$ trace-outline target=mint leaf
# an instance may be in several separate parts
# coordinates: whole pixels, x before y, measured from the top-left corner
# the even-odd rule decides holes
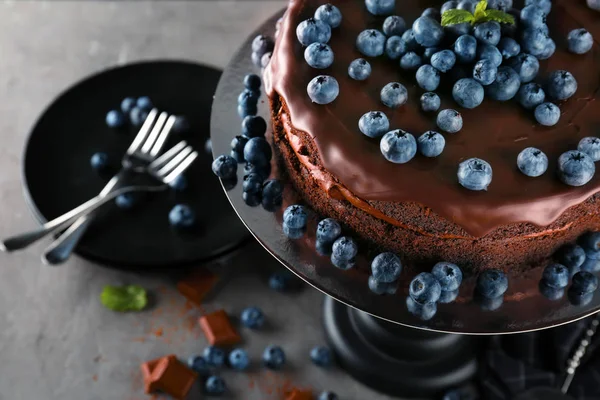
[[[474,16],[469,11],[457,9],[450,9],[443,13],[441,23],[442,26],[446,26],[455,25],[467,22],[474,22]]]
[[[514,24],[515,22],[514,16],[499,10],[491,9],[486,11],[486,15],[483,21],[480,22],[495,21],[500,23],[509,24]]]
[[[482,0],[475,6],[474,17],[476,22],[481,22],[482,19],[486,17],[486,11],[488,3],[487,0]]]
[[[145,289],[137,285],[129,285],[125,286],[106,286],[104,287],[100,297],[101,303],[107,308],[114,311],[124,312],[125,311],[141,311],[147,304],[147,297]]]

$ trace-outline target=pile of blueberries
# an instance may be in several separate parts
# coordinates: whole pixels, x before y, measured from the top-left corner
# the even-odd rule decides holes
[[[232,187],[236,184],[238,163],[245,163],[243,183],[243,201],[252,208],[262,204],[266,210],[273,211],[282,204],[283,186],[279,180],[273,179],[267,180],[271,172],[271,165],[272,153],[271,148],[265,137],[267,123],[261,116],[257,116],[257,101],[260,96],[261,78],[255,74],[247,74],[244,79],[245,88],[238,97],[238,112],[243,119],[241,126],[241,134],[234,137],[231,143],[231,150],[230,155],[222,155],[213,160],[212,167],[214,174],[223,180],[226,187]]]
[[[226,365],[235,371],[246,371],[250,366],[250,357],[244,349],[236,348],[227,353],[221,348],[214,346],[207,346],[201,355],[193,355],[188,358],[188,366],[202,377],[206,394],[216,396],[222,395],[226,390],[226,385],[223,378],[216,374],[216,370]],[[280,346],[270,345],[264,349],[262,356],[262,365],[272,370],[279,370],[283,368],[286,362],[286,354]],[[243,326],[252,330],[259,330],[265,325],[265,317],[261,309],[257,307],[248,307],[241,312],[240,320]],[[333,356],[331,350],[324,346],[316,346],[310,350],[310,358],[315,365],[325,368],[332,366],[333,362]],[[318,400],[337,400],[337,396],[333,392],[325,391],[319,395]]]
[[[415,72],[416,81],[425,92],[421,97],[421,109],[426,112],[437,112],[441,104],[440,98],[435,92],[443,79],[449,79],[453,84],[452,95],[457,104],[468,109],[478,107],[486,96],[495,101],[507,101],[514,99],[525,108],[534,110],[535,119],[542,125],[554,126],[560,118],[560,110],[557,105],[546,100],[558,102],[567,100],[577,91],[577,82],[573,74],[563,70],[551,72],[540,84],[532,81],[537,77],[540,68],[539,61],[550,58],[556,50],[556,44],[550,36],[546,18],[552,7],[551,0],[525,0],[525,7],[521,10],[513,9],[513,0],[488,0],[487,8],[501,10],[514,18],[516,24],[501,24],[492,20],[472,25],[467,22],[443,27],[440,22],[443,13],[452,10],[464,10],[474,14],[478,0],[446,1],[440,9],[428,8],[409,28],[402,17],[393,14],[396,0],[365,0],[366,9],[375,16],[386,16],[381,30],[369,29],[362,31],[356,39],[356,48],[366,57],[378,57],[384,55],[391,60],[398,61],[401,69]],[[401,164],[410,161],[418,151],[425,157],[436,157],[443,153],[445,142],[443,135],[434,131],[427,131],[417,139],[410,133],[400,129],[390,131],[389,121],[383,111],[369,111],[359,119],[359,130],[370,138],[380,138],[380,151],[388,161]],[[305,48],[304,57],[308,65],[316,69],[329,68],[334,61],[334,51],[328,44],[332,30],[342,24],[342,14],[338,8],[330,4],[318,7],[313,17],[301,22],[296,29],[297,38]],[[582,140],[576,150],[566,152],[559,159],[559,178],[566,184],[577,187],[589,182],[595,172],[594,161],[600,160],[600,138],[589,137]],[[469,190],[486,190],[492,180],[492,167],[484,160],[473,158],[460,163],[457,175],[460,184]],[[335,77],[319,74],[307,86],[308,97],[316,104],[329,104],[339,96],[339,85]],[[534,177],[542,175],[548,168],[548,158],[540,149],[528,148],[520,153],[517,160],[518,169],[527,176]],[[408,90],[400,82],[390,82],[381,89],[380,96],[383,105],[393,109],[400,107],[408,101]],[[573,54],[584,54],[593,47],[593,37],[586,29],[576,29],[569,33],[567,40],[569,49]],[[438,113],[436,119],[438,128],[444,132],[453,134],[462,130],[463,122],[460,112],[446,108]],[[348,68],[349,77],[356,80],[367,80],[373,69],[364,57],[351,62]]]
[[[121,101],[120,108],[111,110],[106,114],[105,121],[108,127],[119,130],[129,126],[138,128],[143,124],[147,117],[149,112],[153,107],[153,101],[147,96],[143,96],[138,98],[131,97],[127,97]],[[196,221],[196,214],[193,208],[186,204],[177,204],[170,210],[168,218],[171,225],[176,228],[182,229],[194,226]],[[97,152],[92,155],[90,161],[91,167],[99,173],[103,174],[110,173],[112,169],[111,161],[109,155],[104,152]],[[126,210],[131,209],[139,202],[140,198],[139,194],[131,192],[122,194],[116,197],[115,204],[120,208]],[[185,116],[178,116],[175,121],[172,128],[172,132],[178,134],[185,134],[189,129],[189,122]],[[184,191],[188,185],[185,175],[181,174],[169,184],[174,191]]]

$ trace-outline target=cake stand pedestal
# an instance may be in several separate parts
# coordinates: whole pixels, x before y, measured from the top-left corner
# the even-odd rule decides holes
[[[338,363],[357,380],[381,392],[405,398],[412,397],[426,397],[438,394],[449,388],[461,385],[473,378],[477,369],[477,353],[480,342],[477,337],[433,332],[419,330],[384,321],[361,311],[348,307],[326,295],[323,307],[323,322],[326,336],[329,344],[336,354]]]

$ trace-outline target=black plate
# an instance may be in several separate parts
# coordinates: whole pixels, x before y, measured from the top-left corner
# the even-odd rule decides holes
[[[572,305],[566,292],[560,299],[552,301],[542,295],[538,286],[542,272],[539,268],[523,273],[509,274],[509,288],[502,304],[494,311],[484,310],[495,304],[482,304],[473,297],[475,277],[467,277],[462,284],[457,300],[450,304],[438,304],[436,316],[427,321],[423,321],[408,312],[406,302],[409,282],[414,277],[405,271],[400,278],[397,294],[385,296],[373,294],[368,287],[368,261],[364,255],[358,257],[357,267],[346,272],[334,267],[328,257],[320,256],[315,249],[315,230],[318,220],[316,216],[309,221],[307,232],[300,240],[290,240],[284,235],[281,227],[282,211],[285,207],[298,201],[298,197],[290,184],[285,187],[283,207],[272,214],[259,207],[252,208],[243,203],[241,184],[227,192],[229,199],[239,216],[260,243],[281,263],[312,286],[350,306],[387,320],[408,326],[442,332],[484,334],[514,333],[546,328],[567,323],[594,313],[600,308],[600,293],[596,292],[585,305]],[[229,145],[234,132],[238,131],[240,120],[236,112],[236,97],[243,88],[242,81],[244,75],[251,71],[258,72],[252,65],[250,57],[252,40],[258,33],[273,36],[275,22],[281,14],[279,13],[266,22],[246,41],[225,70],[216,92],[211,121],[213,149],[214,154],[229,153]],[[263,92],[259,106],[259,114],[269,121],[269,109]],[[281,173],[273,162],[273,175],[285,181],[285,174]],[[243,176],[243,167],[237,172],[240,180]]]
[[[111,164],[118,168],[122,156],[138,129],[132,127],[118,131],[108,128],[104,121],[107,110],[118,109],[122,98],[129,96],[149,96],[160,110],[188,117],[192,128],[184,137],[201,155],[186,173],[189,186],[185,192],[177,193],[173,191],[146,196],[134,210],[124,211],[111,204],[101,217],[96,219],[76,249],[77,254],[101,263],[123,267],[140,268],[187,265],[199,261],[214,258],[238,246],[249,235],[225,199],[218,180],[212,174],[210,167],[212,156],[203,149],[209,135],[210,112],[214,91],[221,74],[217,69],[187,62],[159,61],[133,64],[108,70],[87,78],[65,91],[44,111],[31,132],[24,151],[23,176],[26,199],[40,222],[54,218],[96,195],[111,176],[100,176],[90,168],[90,156],[96,151],[106,151],[112,159]],[[177,203],[188,203],[194,207],[198,215],[198,229],[184,233],[173,230],[168,224],[168,212]],[[172,133],[165,149],[184,138]]]

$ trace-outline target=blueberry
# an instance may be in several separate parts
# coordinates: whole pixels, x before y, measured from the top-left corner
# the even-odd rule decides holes
[[[171,210],[168,215],[170,224],[176,228],[187,228],[191,227],[195,224],[196,220],[196,214],[192,208],[188,205],[184,204],[176,204]]]
[[[564,183],[571,186],[582,186],[591,180],[595,172],[595,166],[591,157],[585,153],[578,151],[567,151],[560,156],[558,160],[559,179]]]
[[[468,11],[473,14],[475,10],[475,2],[471,0],[461,0],[458,4],[456,8],[461,10],[465,10]]]
[[[258,35],[253,39],[251,47],[252,52],[257,54],[260,57],[266,53],[272,51],[274,47],[274,43],[272,39],[264,35]]]
[[[431,65],[438,70],[443,73],[447,72],[453,68],[456,62],[456,55],[450,50],[442,50],[432,55],[431,60]]]
[[[292,205],[287,207],[283,214],[283,224],[284,224],[293,229],[300,229],[305,227],[307,223],[308,217],[307,211],[304,206],[298,205]]]
[[[434,54],[439,52],[440,50],[440,48],[436,47],[427,47],[429,48],[425,48],[422,55],[422,60],[426,62],[430,62],[431,59]]]
[[[484,94],[483,86],[475,80],[470,78],[463,78],[456,82],[453,87],[452,94],[454,99],[461,107],[469,109],[475,108],[483,102]],[[474,74],[475,76],[475,69]]]
[[[124,209],[129,209],[133,208],[136,203],[137,198],[134,193],[127,192],[117,196],[115,199],[115,203],[119,208]]]
[[[248,141],[248,137],[240,135],[236,135],[232,140],[231,143],[231,151],[239,155],[243,160],[243,154],[244,148]]]
[[[114,110],[112,110],[107,113],[106,118],[106,123],[108,127],[114,128],[118,128],[124,126],[126,121],[125,117],[120,111]]]
[[[442,291],[452,291],[457,290],[460,286],[462,282],[463,275],[461,269],[456,265],[452,263],[446,262],[439,262],[434,265],[432,270],[432,274],[438,281],[440,285]]]
[[[508,290],[508,279],[504,272],[496,269],[489,269],[491,270],[486,270],[480,273],[477,279],[476,287],[478,294],[486,298],[497,298],[503,295]]]
[[[332,365],[333,361],[333,355],[331,351],[328,347],[322,346],[317,346],[312,348],[310,352],[310,357],[313,363],[318,366],[323,367],[328,367]]]
[[[261,60],[264,54],[256,53],[257,52],[252,52],[251,55],[252,64],[259,68],[263,67],[262,66],[262,64]],[[265,54],[267,54],[266,52]]]
[[[242,324],[246,327],[252,329],[259,329],[263,327],[265,320],[264,314],[260,308],[256,307],[248,307],[243,310],[241,314],[241,318],[240,319]]]
[[[475,37],[480,43],[485,44],[489,44],[495,47],[499,43],[501,36],[501,28],[499,23],[494,21],[489,21],[478,24],[475,28],[473,33]]]
[[[333,64],[334,58],[334,54],[330,46],[326,44],[322,43],[312,43],[305,49],[304,54],[305,61],[312,67],[318,69],[324,69],[329,67]]]
[[[557,289],[565,288],[569,282],[570,274],[568,268],[563,265],[556,263],[554,263],[547,266],[544,270],[542,276],[542,281],[548,286]]]
[[[242,349],[239,348],[232,350],[229,354],[228,358],[229,364],[232,368],[239,371],[243,371],[247,369],[250,363],[250,360],[247,353]]]
[[[338,397],[335,393],[327,391],[323,391],[325,392],[321,392],[318,397],[317,400],[339,400]]]
[[[310,18],[303,21],[296,27],[296,34],[299,41],[302,45],[307,46],[313,43],[326,43],[330,40],[331,34],[331,29],[330,25],[320,20]]]
[[[138,108],[144,111],[149,111],[152,109],[153,105],[151,99],[147,96],[142,96],[137,99],[136,104],[137,108]]]
[[[267,67],[270,61],[272,56],[272,52],[267,52],[261,57],[260,62],[260,67],[264,69],[265,68]]]
[[[473,77],[479,84],[484,85],[488,85],[492,84],[495,80],[497,76],[498,69],[494,62],[488,59],[483,59],[476,62],[473,68]]]
[[[400,66],[402,69],[409,70],[415,70],[420,66],[422,65],[422,58],[416,53],[412,51],[409,51],[401,57],[400,62]]]
[[[581,139],[578,145],[577,149],[580,151],[585,153],[591,157],[593,161],[600,161],[600,138],[594,137],[586,137]]]
[[[340,269],[344,270],[348,270],[354,267],[355,263],[355,259],[347,260],[339,258],[341,257],[336,256],[331,253],[331,261],[334,266]]]
[[[585,249],[586,257],[589,260],[600,260],[600,250],[599,250],[592,248],[587,248]]]
[[[409,296],[408,296],[406,300],[407,310],[412,314],[422,320],[429,320],[434,317],[437,311],[437,307],[436,303],[420,304],[414,300]]]
[[[578,270],[585,261],[586,259],[586,255],[585,250],[580,245],[565,245],[558,253],[558,257],[557,258],[559,262],[569,268],[571,272]],[[600,234],[598,238],[600,241]]]
[[[385,46],[385,53],[387,57],[393,60],[398,59],[406,53],[408,49],[403,39],[399,36],[392,36],[387,39]]]
[[[402,164],[408,162],[415,156],[417,149],[417,144],[413,135],[401,129],[397,129],[386,133],[381,139],[380,144],[380,150],[385,159],[393,163]]]
[[[348,74],[352,79],[361,81],[366,79],[370,76],[371,72],[371,66],[369,62],[362,58],[354,59],[350,64],[348,68]]]
[[[237,109],[238,115],[242,119],[250,115],[256,115],[258,110],[257,108],[257,104],[250,104],[246,105],[238,105]]]
[[[258,193],[262,193],[263,183],[263,179],[264,179],[262,175],[258,173],[251,173],[244,176],[243,183],[243,191],[249,193],[255,194]]]
[[[256,207],[262,203],[262,196],[260,192],[256,193],[246,192],[244,191],[242,194],[242,198],[245,204],[249,206],[250,207]]]
[[[364,114],[359,120],[358,126],[360,131],[365,135],[372,138],[377,138],[381,136],[389,130],[389,121],[387,117],[383,112],[379,111],[371,111]]]
[[[339,94],[339,85],[336,79],[330,76],[322,75],[312,78],[307,87],[307,92],[312,102],[323,105],[324,104],[328,104],[334,101]]]
[[[517,166],[522,173],[530,177],[537,177],[545,173],[548,167],[548,159],[546,155],[540,150],[536,148],[530,147],[525,149],[520,152],[517,158]]]
[[[426,112],[433,112],[437,111],[440,107],[441,103],[439,96],[435,93],[431,92],[427,92],[422,95],[420,99],[421,105],[421,109]]]
[[[544,27],[531,28],[528,28],[523,31],[521,45],[523,50],[539,59],[546,59],[554,53],[556,47],[554,41],[549,36]]]
[[[381,89],[380,96],[382,103],[388,107],[393,108],[398,108],[406,103],[408,99],[408,94],[407,90],[405,86],[397,82],[392,82],[387,84]]]
[[[550,98],[557,100],[565,100],[574,95],[577,90],[578,85],[576,79],[569,71],[559,70],[551,73],[548,78],[545,86],[546,92]]]
[[[254,164],[249,162],[246,162],[244,169],[244,174],[247,175],[251,173],[254,173],[258,174],[264,178],[262,179],[267,179],[269,176],[271,172],[271,167],[270,163],[261,165]]]
[[[493,173],[490,164],[483,160],[476,158],[470,158],[460,163],[457,174],[459,183],[464,187],[470,190],[478,191],[487,189],[492,180]]]
[[[487,44],[480,44],[477,49],[477,55],[480,60],[487,59],[493,62],[493,63],[497,68],[501,65],[503,60],[502,55],[497,47]]]
[[[408,29],[402,34],[402,38],[406,44],[409,51],[415,51],[420,47],[415,38],[413,29],[411,28],[409,29]]]
[[[589,304],[593,298],[594,297],[594,293],[587,293],[583,294],[577,293],[577,291],[573,289],[569,289],[568,294],[568,298],[571,304],[575,305],[576,306],[584,306]]]
[[[600,0],[587,0],[586,3],[589,8],[593,10],[600,11]]]
[[[521,82],[519,75],[511,68],[507,66],[502,66],[498,68],[496,79],[494,82],[486,87],[486,93],[491,99],[499,101],[507,101],[513,98],[519,90]]]
[[[245,89],[245,90],[241,92],[237,99],[239,107],[240,106],[246,107],[250,107],[254,106],[256,108],[257,104],[260,94],[259,92],[248,89]]]
[[[521,86],[516,96],[517,101],[526,109],[534,109],[545,101],[545,93],[541,86],[536,83],[531,82]]]
[[[593,274],[589,272],[585,271],[580,271],[575,274],[572,279],[572,284],[571,289],[576,293],[581,294],[585,294],[594,292],[598,287],[598,281],[597,277]]]
[[[265,135],[267,127],[266,121],[260,116],[248,116],[243,119],[241,126],[242,133],[246,138],[260,137]]]
[[[525,0],[525,6],[531,6],[529,5],[535,6],[535,7],[540,9],[545,15],[549,14],[551,10],[552,4],[551,0]]]
[[[559,121],[560,117],[560,110],[557,106],[552,103],[547,102],[536,106],[534,114],[536,119],[539,124],[546,126],[554,126]]]
[[[456,39],[461,36],[469,34],[472,32],[472,28],[471,24],[467,22],[468,23],[461,23],[459,24],[446,26],[444,27],[446,35],[449,39]]]
[[[500,308],[504,301],[504,296],[492,297],[488,298],[480,295],[477,292],[474,299],[479,305],[482,310],[487,311],[494,311]]]
[[[220,377],[215,375],[211,375],[206,379],[204,386],[205,392],[210,395],[217,396],[221,395],[225,392],[226,388],[225,381]]]
[[[142,125],[146,119],[148,115],[148,112],[137,107],[134,107],[131,111],[129,115],[129,119],[132,125],[136,127],[138,127]]]
[[[445,140],[443,136],[439,133],[434,131],[428,131],[423,134],[417,139],[417,145],[419,152],[423,155],[427,157],[436,157],[440,155],[443,151],[445,146]]]
[[[285,363],[286,359],[285,354],[282,348],[278,346],[271,345],[266,347],[263,353],[262,358],[264,365],[268,368],[276,370],[281,369]]]
[[[459,62],[464,63],[469,63],[475,60],[476,55],[477,51],[477,41],[474,36],[468,35],[463,35],[458,38],[454,44],[453,49]]]
[[[108,168],[109,164],[109,159],[107,154],[103,152],[98,152],[93,154],[90,160],[90,164],[92,168],[93,169],[97,171],[104,171]]]
[[[454,0],[450,1],[446,1],[442,6],[440,10],[442,14],[449,10],[453,9],[457,9],[458,5],[458,0]]]
[[[517,41],[512,38],[508,37],[503,37],[500,41],[497,48],[501,53],[502,56],[505,60],[516,56],[520,53],[521,49],[520,45]]]
[[[170,188],[171,188],[176,191],[180,191],[179,192],[183,191],[188,187],[188,183],[187,179],[185,175],[179,174],[174,180],[169,183]]]
[[[433,7],[429,7],[422,12],[421,16],[431,18],[439,22],[441,19],[441,15],[439,10],[438,9]]]
[[[365,5],[368,11],[372,14],[376,16],[380,16],[387,15],[391,14],[394,10],[395,6],[395,0],[365,0]]]
[[[440,284],[433,274],[425,272],[419,274],[410,282],[409,289],[409,295],[416,303],[422,304],[435,303],[439,299],[441,292],[441,286]]]
[[[444,36],[444,30],[438,21],[428,17],[421,16],[414,21],[412,28],[416,42],[425,47],[432,47],[440,44]]]
[[[136,99],[132,97],[128,97],[123,99],[120,105],[120,108],[123,114],[128,115],[129,115],[132,110],[136,105]]]
[[[406,24],[405,20],[401,17],[396,15],[392,15],[387,17],[384,21],[382,29],[385,35],[389,37],[394,36],[399,36],[403,34],[406,30]]]
[[[339,260],[348,261],[353,261],[358,253],[358,247],[356,243],[352,238],[345,236],[339,238],[333,243],[332,250],[332,258],[334,257]]]
[[[503,11],[507,11],[512,8],[513,4],[513,0],[488,0],[488,5],[487,9],[495,9]],[[445,400],[447,399],[442,399]]]
[[[376,57],[382,55],[384,51],[386,39],[385,35],[379,31],[374,29],[369,29],[361,32],[357,37],[356,42],[356,46],[360,53],[366,56],[371,57]]]
[[[438,127],[443,131],[449,133],[456,133],[460,131],[463,126],[463,122],[461,114],[455,110],[450,109],[446,109],[439,112],[437,116],[436,122]]]
[[[392,295],[396,293],[398,285],[397,282],[382,282],[376,279],[372,276],[369,276],[368,281],[368,286],[370,290],[374,293],[379,295],[388,294]]]
[[[459,291],[460,290],[443,291],[445,290],[443,290],[438,301],[439,303],[443,304],[447,304],[453,302],[458,297]]]
[[[429,91],[433,91],[437,89],[440,83],[440,72],[432,66],[428,64],[420,66],[416,74],[416,79],[419,86],[423,89]]]
[[[269,278],[268,284],[271,289],[278,291],[285,291],[290,287],[291,277],[287,271],[282,272],[277,272],[272,274]]]
[[[389,252],[384,252],[376,256],[371,263],[371,269],[373,278],[379,282],[390,283],[396,281],[399,277],[402,270],[402,264],[400,258],[396,254]]]
[[[264,137],[254,137],[249,140],[244,147],[244,159],[248,162],[258,166],[267,164],[270,162],[272,155],[271,147]]]
[[[322,21],[326,23],[332,28],[336,28],[340,26],[342,19],[342,15],[338,7],[337,7],[329,3],[319,6],[315,12],[314,19]]]
[[[273,205],[280,205],[282,201],[283,189],[283,185],[279,180],[275,179],[271,179],[266,181],[263,185],[262,198],[263,196],[263,206],[265,201]]]
[[[537,76],[539,69],[539,62],[537,58],[529,54],[522,53],[509,60],[508,65],[518,74],[520,79],[522,83],[526,83],[531,81]]]
[[[586,257],[587,257],[583,264],[581,265],[580,270],[583,271],[595,273],[600,271],[600,260],[590,257],[592,255],[597,258],[600,258],[600,252],[591,252],[587,251],[586,253]],[[574,271],[577,272],[579,271]]]
[[[243,82],[246,89],[256,92],[260,90],[261,84],[261,79],[258,75],[251,73],[252,74],[247,74],[244,78]]]
[[[204,359],[205,359],[209,366],[214,367],[220,367],[224,365],[225,359],[225,352],[221,349],[217,347],[213,346],[209,346],[204,349],[203,354]]]
[[[220,178],[225,179],[229,179],[236,175],[237,171],[237,164],[236,160],[229,156],[225,155],[221,155],[215,159],[212,164],[212,170],[214,174]]]
[[[564,296],[565,290],[562,288],[553,288],[549,286],[542,280],[539,284],[539,289],[541,294],[545,297],[552,301],[555,301],[560,299]]]
[[[189,368],[198,373],[202,375],[208,374],[209,370],[209,366],[206,360],[201,356],[197,355],[194,355],[189,357],[187,363]]]
[[[579,240],[580,245],[584,248],[586,252],[589,251],[600,251],[600,232],[588,232],[580,237]]]
[[[543,10],[539,8],[534,5],[530,5],[525,7],[521,10],[520,17],[520,21],[523,26],[533,28],[539,27],[546,24],[546,14]]]

